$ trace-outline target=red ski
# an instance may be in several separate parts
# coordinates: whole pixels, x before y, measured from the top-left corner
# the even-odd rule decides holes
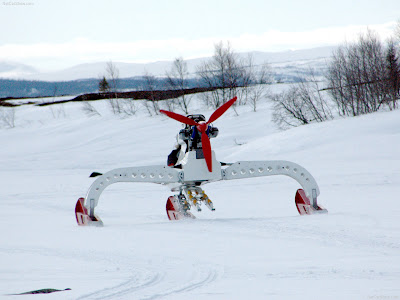
[[[170,221],[171,220],[177,220],[186,219],[188,218],[195,219],[195,216],[186,209],[183,206],[180,202],[179,198],[175,196],[171,196],[167,199],[166,206],[167,215]]]
[[[327,210],[321,207],[315,202],[314,206],[311,204],[309,199],[306,195],[303,189],[298,189],[295,196],[295,201],[297,209],[300,215],[304,215],[308,214],[308,215],[316,213],[327,213]]]
[[[99,217],[95,215],[96,216],[91,217],[88,213],[87,209],[84,205],[84,198],[79,198],[76,204],[75,210],[75,214],[78,225],[83,226],[103,226],[103,223]]]

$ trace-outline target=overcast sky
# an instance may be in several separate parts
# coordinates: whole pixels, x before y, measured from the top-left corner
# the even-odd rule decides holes
[[[48,0],[0,0],[0,61],[5,60],[21,62],[43,69],[59,69],[81,63],[104,61],[145,62],[173,59],[180,56],[186,59],[212,55],[215,42],[229,41],[236,52],[253,51],[279,51],[293,49],[300,49],[337,44],[353,38],[368,27],[377,31],[384,40],[391,34],[396,21],[400,19],[400,0],[216,0],[203,0],[199,1],[185,0],[108,0],[70,0],[66,1]]]

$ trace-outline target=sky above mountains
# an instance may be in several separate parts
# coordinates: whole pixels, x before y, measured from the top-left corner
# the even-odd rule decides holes
[[[389,37],[400,14],[400,2],[396,0],[365,0],[361,1],[329,0],[325,1],[307,0],[302,1],[288,0],[275,1],[249,0],[245,1],[225,0],[186,1],[182,0],[157,1],[119,0],[112,1],[76,0],[65,1],[37,0],[6,1],[0,2],[0,20],[3,29],[0,33],[0,60],[16,61],[32,65],[40,69],[54,70],[81,63],[101,61],[147,62],[162,60],[171,60],[176,57],[191,58],[209,56],[213,53],[214,44],[220,41],[229,41],[236,51],[280,51],[290,49],[299,49],[337,44],[353,38],[368,28],[375,30],[384,38]]]

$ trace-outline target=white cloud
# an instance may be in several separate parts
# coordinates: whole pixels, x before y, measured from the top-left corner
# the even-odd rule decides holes
[[[368,28],[377,32],[383,40],[392,35],[395,22],[389,22],[391,23],[367,26],[358,26],[336,27],[324,28],[303,32],[284,32],[273,30],[266,32],[261,35],[244,35],[230,40],[234,49],[247,51],[253,50],[272,49],[263,51],[279,51],[287,49],[297,49],[329,45],[335,45],[340,44],[346,41],[353,41]]]
[[[249,34],[233,37],[216,37],[204,39],[195,39],[191,40],[177,39],[116,42],[102,42],[79,38],[64,43],[14,44],[0,46],[0,56],[9,60],[16,61],[50,69],[56,69],[70,66],[74,64],[109,60],[131,62],[145,62],[161,60],[171,60],[179,55],[188,58],[207,56],[212,55],[214,44],[221,40],[230,41],[234,49],[239,52],[256,50],[261,51],[279,51],[291,49],[298,49],[337,44],[352,40],[358,35],[366,30],[367,26],[349,26],[325,28],[303,32],[285,32],[273,30],[260,34]],[[369,26],[367,27],[378,32],[383,40],[391,35],[395,22]]]

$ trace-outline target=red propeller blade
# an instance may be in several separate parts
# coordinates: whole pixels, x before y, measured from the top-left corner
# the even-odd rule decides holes
[[[212,123],[225,113],[233,104],[237,100],[236,96],[221,106],[210,116],[209,120],[205,123],[201,122],[200,124],[191,119],[187,117],[170,111],[160,110],[160,112],[175,120],[176,120],[182,123],[197,127],[201,134],[201,141],[202,145],[203,153],[209,172],[212,172],[212,153],[210,141],[206,131],[208,127],[207,124]]]
[[[193,126],[199,125],[195,122],[195,121],[187,117],[173,112],[162,110],[160,110],[160,112],[175,120],[179,121],[179,122]]]
[[[236,95],[235,97],[225,103],[221,106],[212,114],[207,122],[207,124],[211,123],[218,119],[221,115],[225,113],[226,109],[227,111],[237,99]]]
[[[208,168],[209,172],[212,172],[212,157],[211,146],[209,138],[205,132],[202,132],[201,138],[203,154]]]

